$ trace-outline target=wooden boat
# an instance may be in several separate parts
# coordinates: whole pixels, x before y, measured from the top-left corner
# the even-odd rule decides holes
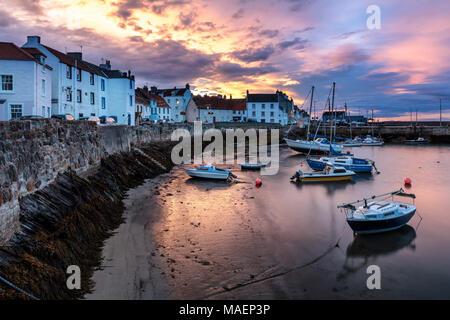
[[[231,178],[237,178],[230,170],[217,168],[213,165],[201,165],[194,169],[185,169],[186,173],[190,176],[196,178],[210,179],[221,180],[227,180]]]
[[[402,141],[406,144],[415,145],[422,144],[426,144],[430,142],[426,139],[422,137],[419,137],[419,138],[412,140],[406,140]]]
[[[305,172],[298,170],[290,179],[301,182],[326,182],[345,181],[351,179],[355,174],[355,172],[346,169],[342,167],[335,166],[331,164],[327,164],[325,169],[321,172]]]
[[[398,196],[409,197],[415,200],[415,195],[404,193],[403,188],[396,191],[375,196],[340,205],[337,207],[344,209],[347,222],[351,228],[356,233],[375,233],[388,231],[397,229],[407,224],[416,212],[416,207],[412,204],[405,204],[407,203],[393,201],[393,196]],[[375,199],[382,197],[392,197],[392,201],[380,200],[375,202]],[[354,206],[359,203],[363,203],[365,204],[357,208]]]
[[[375,166],[374,161],[367,159],[356,158],[351,156],[340,156],[336,157],[331,157],[309,158],[307,160],[308,165],[314,170],[317,171],[324,170],[329,162],[333,165],[343,167],[348,170],[354,171],[356,173],[370,173]]]
[[[267,163],[241,163],[241,169],[248,170],[258,170],[267,165]]]

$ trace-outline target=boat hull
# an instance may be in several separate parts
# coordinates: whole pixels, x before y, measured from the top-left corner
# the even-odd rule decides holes
[[[383,142],[374,142],[366,143],[362,142],[361,145],[362,146],[381,146],[385,143]]]
[[[361,143],[343,143],[342,145],[345,147],[360,147],[361,145]]]
[[[329,176],[322,176],[324,177],[317,176],[307,177],[309,176],[299,178],[299,181],[304,182],[326,182],[345,181],[349,180],[355,175],[353,174],[347,174],[349,175]]]
[[[351,228],[355,233],[367,234],[372,233],[379,233],[394,230],[400,228],[408,223],[410,219],[414,216],[416,209],[415,209],[410,212],[403,215],[390,219],[370,220],[348,219],[347,218],[347,222]]]
[[[351,164],[343,164],[339,163],[339,166],[343,167],[348,170],[353,171],[356,173],[370,173],[372,170],[372,165],[370,164],[365,165]],[[326,163],[322,161],[318,160],[311,159],[307,159],[307,162],[310,167],[314,170],[319,171],[324,170],[326,166]]]
[[[219,180],[226,180],[230,177],[230,173],[220,173],[204,172],[200,172],[192,170],[186,170],[186,173],[190,176],[194,178],[208,179]]]
[[[241,165],[241,169],[248,170],[258,170],[266,166],[266,164],[256,164],[246,163],[242,163]]]
[[[299,152],[306,153],[311,152],[309,151],[316,153],[329,153],[330,149],[329,145],[320,144],[316,143],[313,141],[299,140],[295,140],[285,139],[286,142],[289,147],[294,150]],[[333,144],[332,146],[335,151],[340,152],[342,151],[343,147],[344,146],[340,145]]]

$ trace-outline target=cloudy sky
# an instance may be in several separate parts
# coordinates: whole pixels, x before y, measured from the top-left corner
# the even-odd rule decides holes
[[[336,103],[340,108],[346,101],[353,115],[373,109],[377,118],[398,118],[409,119],[410,112],[418,110],[420,119],[439,119],[439,99],[443,98],[444,118],[450,120],[450,0],[427,0],[411,1],[391,0],[375,1],[355,0],[324,1],[318,0],[86,0],[0,0],[0,41],[9,41],[23,46],[27,35],[40,35],[42,43],[62,51],[79,51],[82,46],[84,60],[98,64],[104,59],[111,60],[113,67],[125,70],[131,69],[136,76],[138,85],[146,84],[161,87],[184,86],[188,81],[197,93],[219,93],[243,98],[247,89],[251,92],[272,92],[278,89],[287,92],[300,107],[313,84],[316,88],[315,106],[317,111],[322,111],[333,81],[337,82]],[[367,6],[377,4],[381,10],[381,29],[367,29]]]

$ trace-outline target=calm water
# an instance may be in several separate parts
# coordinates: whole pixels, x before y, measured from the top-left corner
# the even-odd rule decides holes
[[[353,182],[333,184],[288,184],[288,179],[294,172],[296,168],[309,169],[307,165],[298,166],[305,157],[289,149],[282,149],[280,161],[280,173],[276,176],[263,177],[264,187],[257,189],[258,197],[257,206],[260,212],[269,218],[273,226],[274,248],[279,248],[273,253],[283,265],[301,265],[339,241],[339,248],[323,257],[317,264],[317,269],[287,275],[283,284],[285,297],[290,297],[290,291],[295,296],[304,281],[309,282],[306,276],[317,280],[317,286],[311,288],[311,297],[319,297],[352,296],[389,298],[450,298],[450,146],[414,146],[389,145],[381,147],[368,147],[352,148],[355,156],[373,159],[381,173],[377,175],[358,175]],[[406,176],[412,179],[412,186],[408,191],[416,194],[417,213],[405,228],[389,233],[354,237],[341,212],[336,208],[337,204],[362,198],[370,195],[393,191],[401,187]],[[370,293],[366,288],[366,267],[372,264],[380,265],[382,275],[382,290]],[[332,282],[332,294],[327,290]]]
[[[183,167],[178,167],[158,183],[156,196],[148,196],[154,193],[154,185],[143,186],[133,200],[133,208],[127,214],[138,211],[138,217],[130,216],[127,223],[142,224],[148,235],[145,252],[150,256],[151,270],[157,265],[167,284],[164,294],[156,292],[156,298],[213,299],[345,299],[349,298],[378,299],[450,298],[450,146],[414,146],[388,145],[381,147],[362,147],[352,149],[356,156],[373,159],[381,173],[377,175],[359,175],[350,182],[313,184],[292,184],[288,179],[297,169],[308,170],[307,163],[300,167],[304,156],[285,147],[280,148],[280,172],[274,176],[262,176],[263,186],[257,189],[253,182],[261,176],[255,171],[242,171],[235,165],[234,171],[244,183],[231,184],[191,179],[185,174]],[[335,207],[341,203],[400,189],[406,176],[412,179],[412,186],[408,191],[416,194],[417,212],[409,224],[401,229],[383,234],[354,237],[342,213]],[[377,264],[381,269],[381,290],[368,290],[366,285],[368,265]],[[118,250],[119,257],[111,257],[111,265],[119,264],[114,261],[132,261],[133,250]],[[107,283],[130,271],[113,267],[103,280]],[[130,277],[139,282],[152,280],[140,280],[140,272]],[[98,292],[106,290],[99,285]],[[136,269],[145,268],[141,263]]]

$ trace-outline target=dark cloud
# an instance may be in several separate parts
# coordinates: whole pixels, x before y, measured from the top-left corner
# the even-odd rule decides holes
[[[348,32],[343,33],[335,37],[337,39],[347,39],[352,36],[358,34],[366,32],[366,30],[362,29],[358,29],[360,30],[356,30]]]
[[[40,14],[39,15],[44,13],[44,9],[41,5],[40,0],[18,0],[14,1],[14,3],[23,9],[31,13],[38,14]]]
[[[269,38],[273,38],[279,35],[279,30],[275,29],[263,29],[265,30],[261,30],[259,34],[262,36]]]
[[[243,17],[244,15],[244,10],[245,9],[241,8],[239,10],[235,12],[232,16],[233,19],[239,19]]]
[[[16,19],[12,17],[5,11],[0,10],[0,27],[7,27],[12,25],[16,23]]]
[[[115,4],[117,8],[114,15],[124,20],[128,19],[132,14],[134,10],[139,9],[145,11],[149,11],[159,15],[164,14],[165,10],[171,7],[180,7],[192,3],[188,0],[123,0]]]
[[[297,50],[301,50],[305,49],[309,42],[309,40],[298,37],[297,37],[292,40],[288,40],[280,42],[278,45],[281,49],[285,49],[290,48]]]
[[[221,62],[216,65],[214,70],[217,78],[223,81],[231,81],[242,80],[243,77],[262,75],[276,72],[279,70],[271,64],[267,64],[257,67],[244,67],[240,64],[228,62]]]
[[[249,63],[259,61],[264,61],[268,59],[275,51],[275,50],[272,45],[267,45],[267,46],[259,48],[249,48],[242,50],[236,51],[231,54],[232,57],[241,61]]]
[[[191,12],[189,13],[183,14],[183,12],[180,12],[179,17],[178,15],[181,24],[185,27],[187,27],[193,24],[194,20],[195,20],[196,14],[195,12]]]

